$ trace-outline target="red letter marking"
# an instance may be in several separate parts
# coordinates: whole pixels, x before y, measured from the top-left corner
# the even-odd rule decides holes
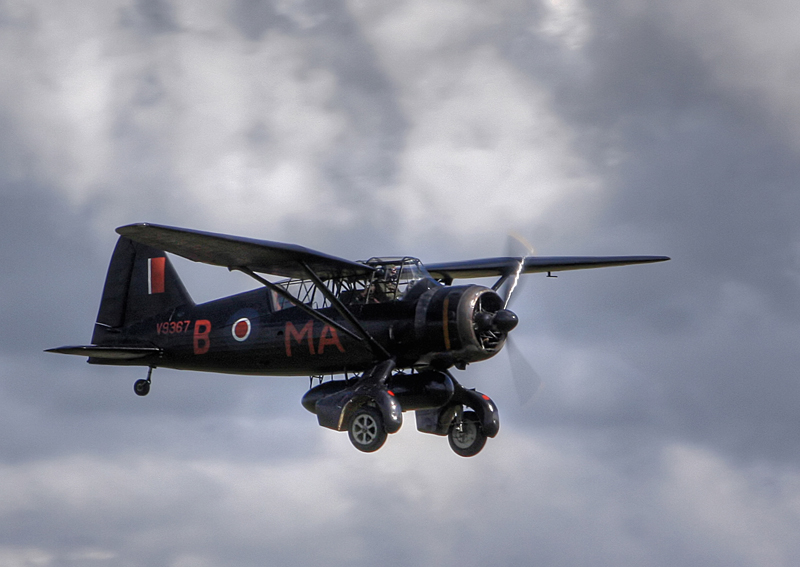
[[[313,320],[309,320],[299,332],[297,330],[291,321],[286,321],[285,332],[285,347],[287,357],[292,357],[291,344],[292,338],[300,344],[305,336],[307,338],[310,355],[315,355],[312,339],[313,329]]]
[[[210,348],[210,340],[209,336],[211,329],[211,323],[207,320],[196,320],[194,328],[194,334],[193,338],[194,354],[199,355],[207,353]]]
[[[336,346],[340,352],[344,353],[345,351],[339,340],[336,329],[327,324],[323,326],[319,342],[317,354],[322,355],[326,346]],[[329,335],[329,338],[325,335]]]

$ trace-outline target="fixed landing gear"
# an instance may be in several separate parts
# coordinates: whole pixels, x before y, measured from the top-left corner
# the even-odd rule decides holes
[[[350,422],[348,429],[348,434],[351,442],[355,448],[363,452],[372,452],[376,451],[385,443],[387,436],[380,411],[376,408],[369,406],[362,406],[355,411]]]
[[[142,379],[138,379],[134,384],[134,391],[137,395],[141,396],[145,396],[149,393],[151,384],[150,380]]]
[[[451,449],[457,454],[464,457],[470,457],[479,453],[483,448],[486,442],[487,438],[483,431],[480,421],[476,412],[472,411],[466,411],[461,416],[457,416],[450,426],[448,433],[448,439]]]
[[[482,450],[488,439],[496,436],[499,430],[499,416],[496,407],[489,397],[475,390],[463,388],[448,372],[429,369],[407,374],[400,372],[391,375],[395,361],[389,360],[373,367],[355,381],[335,380],[324,382],[306,392],[302,400],[303,407],[317,416],[319,425],[338,431],[347,430],[351,442],[358,451],[370,453],[376,451],[384,445],[389,434],[397,432],[402,426],[402,411],[415,411],[417,431],[448,438],[451,449],[460,456],[469,457],[476,455]]]
[[[149,393],[151,384],[151,378],[153,367],[150,367],[146,379],[141,379],[137,380],[134,384],[134,392],[139,396],[145,396]]]

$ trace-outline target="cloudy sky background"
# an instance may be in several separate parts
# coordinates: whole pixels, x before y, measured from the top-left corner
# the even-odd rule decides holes
[[[379,562],[432,565],[789,566],[800,561],[800,386],[798,382],[800,319],[800,7],[784,0],[673,1],[665,5],[634,0],[442,1],[83,0],[55,2],[3,0],[0,11],[0,566],[124,565],[139,566],[373,565]],[[529,275],[513,306],[523,320],[514,337],[545,382],[534,403],[522,408],[514,394],[506,353],[457,375],[463,384],[490,393],[501,410],[501,432],[475,459],[458,458],[441,438],[418,434],[408,413],[405,427],[374,455],[358,454],[343,434],[320,428],[298,402],[309,383],[303,379],[234,377],[156,370],[151,396],[138,399],[131,386],[144,369],[88,367],[80,358],[46,355],[41,349],[89,341],[117,225],[149,221],[300,244],[351,259],[404,253],[440,262],[502,254],[509,231],[522,233],[542,255],[666,254],[674,258],[667,264],[566,273],[555,279]],[[197,302],[252,287],[245,276],[180,260],[175,264]]]

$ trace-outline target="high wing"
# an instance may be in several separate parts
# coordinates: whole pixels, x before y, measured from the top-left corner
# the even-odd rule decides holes
[[[153,224],[141,223],[116,228],[117,233],[130,239],[183,257],[193,261],[235,269],[244,268],[257,272],[290,278],[307,278],[303,263],[323,279],[339,277],[358,277],[370,275],[375,270],[366,265],[321,253],[301,246]]]
[[[667,256],[621,256],[599,257],[543,257],[529,256],[524,259],[524,263],[521,273],[538,273],[618,266],[659,262],[669,260]],[[442,280],[450,280],[464,278],[499,277],[515,273],[524,258],[517,257],[497,257],[456,262],[425,264],[426,269],[433,277]]]

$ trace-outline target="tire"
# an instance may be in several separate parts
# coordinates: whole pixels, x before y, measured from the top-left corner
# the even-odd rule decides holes
[[[143,379],[139,379],[134,384],[134,391],[137,395],[141,396],[145,396],[149,393],[150,389],[150,381]]]
[[[355,448],[363,452],[373,452],[379,449],[386,442],[387,434],[383,424],[383,420],[379,410],[370,406],[362,406],[355,411],[350,422],[348,429],[348,434],[351,442]]]
[[[463,414],[461,421],[454,421],[451,425],[448,434],[448,439],[451,449],[457,454],[463,457],[470,457],[479,453],[483,448],[486,442],[487,438],[483,431],[477,414],[473,411],[468,411]]]

